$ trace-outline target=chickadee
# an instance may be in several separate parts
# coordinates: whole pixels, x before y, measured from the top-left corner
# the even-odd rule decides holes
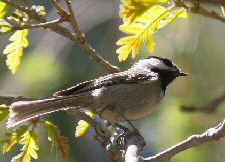
[[[98,115],[102,118],[110,122],[120,122],[125,121],[125,119],[130,121],[140,119],[146,116],[154,110],[157,105],[161,102],[164,96],[166,88],[176,77],[182,76],[186,76],[187,74],[181,71],[181,69],[168,59],[154,56],[150,56],[137,62],[129,69],[125,71],[107,75],[99,78],[81,83],[73,87],[55,93],[54,98],[32,101],[22,101],[14,102],[10,107],[10,117],[7,123],[7,127],[13,127],[24,121],[49,113],[55,112],[60,110],[67,111],[81,111],[88,110]]]

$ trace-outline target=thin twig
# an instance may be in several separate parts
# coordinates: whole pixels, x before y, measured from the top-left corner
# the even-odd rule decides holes
[[[190,148],[196,147],[201,145],[207,142],[218,140],[222,137],[225,137],[225,120],[217,126],[213,128],[211,128],[205,131],[203,134],[199,135],[193,135],[176,145],[175,145],[168,149],[152,157],[144,158],[140,158],[140,161],[149,162],[162,162],[169,161],[172,157],[181,152]]]
[[[73,10],[71,5],[71,1],[69,0],[65,0],[68,8],[69,9],[70,21],[75,33],[77,38],[77,42],[80,44],[83,44],[85,41],[85,39],[81,31],[78,26]]]
[[[14,102],[19,101],[29,101],[34,100],[36,99],[30,98],[26,98],[22,96],[15,97],[7,96],[0,96],[0,105],[4,105],[9,106]]]
[[[224,5],[225,7],[225,1],[223,0],[183,0],[189,2],[190,2],[194,1],[193,2],[208,3],[219,5]]]
[[[79,44],[79,45],[84,51],[87,55],[95,61],[108,72],[111,73],[119,72],[121,70],[118,67],[111,64],[106,60],[101,57],[91,46],[90,44],[85,41],[83,44]]]
[[[56,0],[51,0],[52,5],[54,6],[60,15],[63,15],[68,13],[60,6],[60,5]]]
[[[27,0],[22,0],[25,5],[29,8],[33,7],[32,6],[31,3]]]
[[[225,92],[223,95],[219,96],[219,97],[214,99],[214,100],[207,104],[202,106],[182,106],[181,109],[182,111],[189,112],[195,112],[200,111],[198,112],[212,113],[218,110],[219,106],[224,102],[225,102]]]
[[[104,59],[93,49],[89,43],[87,43],[85,38],[78,26],[73,10],[71,5],[71,1],[69,0],[65,0],[68,8],[69,9],[70,21],[75,33],[75,36],[74,36],[76,39],[77,40],[73,39],[84,51],[87,55],[95,61],[101,66],[105,69],[106,69],[106,71],[110,73],[114,73],[119,71],[119,68],[110,64],[109,62]]]
[[[59,25],[55,25],[57,26],[48,26],[47,28],[63,36],[68,38],[73,41],[84,50],[85,54],[95,61],[103,68],[108,72],[111,73],[118,72],[119,70],[119,68],[110,64],[109,62],[104,59],[92,48],[90,44],[88,44],[82,34],[83,33],[77,35],[73,33],[71,33],[68,29],[63,27]],[[45,19],[41,16],[37,14],[35,10],[29,9],[24,8],[17,5],[11,1],[7,0],[2,0],[2,2],[6,3],[13,7],[26,13],[30,16],[31,19],[34,19],[40,23],[45,23],[48,21]],[[60,16],[64,19],[68,19],[67,18],[66,16],[70,14],[65,14]],[[79,41],[81,40],[77,38],[78,35],[78,37],[82,36],[84,39],[84,41]],[[54,0],[51,1],[56,5],[58,3],[54,3]],[[72,13],[72,9],[71,7],[71,11],[70,15]],[[73,25],[75,25],[74,22],[73,23]],[[77,25],[76,28],[78,28],[79,29]],[[57,9],[60,10],[59,8]],[[72,25],[72,22],[70,22],[71,23]],[[58,6],[60,7],[62,6]]]
[[[173,3],[174,1],[176,7],[182,7],[186,9],[186,10],[191,12],[193,13],[197,13],[202,15],[206,17],[212,18],[220,21],[224,23],[225,23],[225,17],[219,14],[213,10],[209,11],[204,8],[201,5],[200,7],[200,3],[194,3],[194,5],[192,6],[187,5],[186,3],[181,0],[173,0]]]
[[[43,23],[36,24],[26,25],[17,26],[15,25],[11,26],[13,25],[1,25],[4,27],[8,27],[11,29],[7,31],[5,32],[0,34],[6,34],[19,30],[27,29],[42,28],[46,29],[47,28],[51,28],[58,25],[60,23],[64,22],[64,20],[60,18],[57,19],[52,21],[51,21]]]

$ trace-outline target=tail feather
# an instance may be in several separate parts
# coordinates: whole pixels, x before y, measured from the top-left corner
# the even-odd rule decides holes
[[[64,97],[60,97],[47,99],[42,100],[30,101],[20,101],[13,103],[10,107],[10,116],[7,123],[7,128],[13,127],[23,122],[36,117],[46,114],[54,112],[61,110],[65,110],[69,108],[78,109],[82,104],[81,105],[82,102],[80,101],[84,101],[82,96],[68,96]]]

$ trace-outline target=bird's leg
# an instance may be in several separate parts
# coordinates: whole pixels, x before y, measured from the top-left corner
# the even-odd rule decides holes
[[[138,135],[140,138],[144,147],[146,145],[146,143],[143,137],[140,133],[139,130],[126,118],[121,112],[121,115],[128,124],[132,127],[133,131],[132,135],[133,134]]]
[[[136,128],[135,127],[122,113],[120,114],[127,123],[132,127],[134,133],[135,132],[138,134],[140,134],[138,129]]]

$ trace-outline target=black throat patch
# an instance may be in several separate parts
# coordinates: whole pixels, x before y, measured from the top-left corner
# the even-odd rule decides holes
[[[161,85],[163,90],[165,91],[167,87],[176,77],[175,73],[171,71],[165,70],[161,70],[157,68],[153,69],[153,71],[158,73],[160,77],[161,81]]]

